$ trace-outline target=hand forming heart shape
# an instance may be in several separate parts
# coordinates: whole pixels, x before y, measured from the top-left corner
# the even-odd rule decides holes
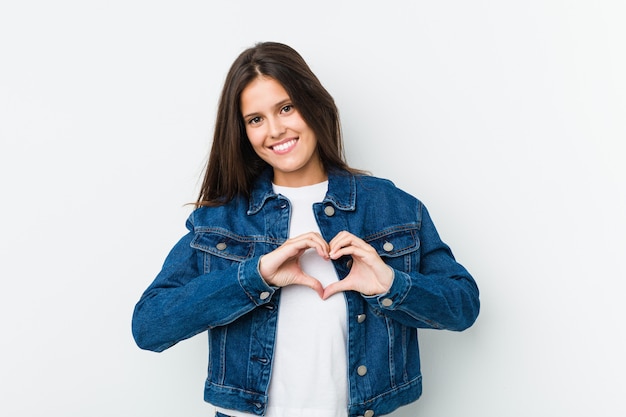
[[[352,290],[367,295],[372,295],[386,293],[393,283],[394,272],[380,257],[373,247],[358,237],[346,231],[341,231],[328,244],[319,233],[311,232],[289,239],[277,249],[261,257],[259,265],[259,270],[262,276],[268,284],[279,287],[290,285],[303,285],[312,288],[324,300],[339,292]],[[313,249],[323,258],[327,260],[335,260],[346,255],[351,256],[353,260],[351,270],[344,279],[330,284],[324,289],[321,283],[315,278],[305,273],[300,266],[300,258],[307,249]]]

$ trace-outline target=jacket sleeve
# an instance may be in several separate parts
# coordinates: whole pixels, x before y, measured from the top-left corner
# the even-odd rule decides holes
[[[461,331],[471,326],[478,316],[480,307],[478,287],[468,271],[456,261],[450,249],[440,238],[425,206],[419,201],[417,209],[421,225],[419,234],[420,240],[420,255],[419,270],[405,272],[394,269],[394,279],[390,290],[386,293],[375,296],[365,297],[373,308],[394,319],[412,327],[443,329]]]
[[[135,307],[132,319],[132,334],[139,348],[160,352],[187,338],[213,327],[228,324],[260,305],[270,302],[275,290],[263,280],[258,270],[259,256],[233,265],[227,269],[202,273],[198,268],[198,251],[190,246],[194,236],[192,224],[188,220],[187,225],[189,232],[176,244],[167,257],[160,272],[152,283],[145,291]]]

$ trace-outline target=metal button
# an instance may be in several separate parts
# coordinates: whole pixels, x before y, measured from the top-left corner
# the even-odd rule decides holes
[[[383,249],[387,252],[389,252],[393,250],[394,248],[393,244],[389,242],[385,242],[383,245]]]
[[[389,307],[393,304],[393,300],[389,298],[386,298],[381,301],[383,302],[381,302],[384,307]]]
[[[265,291],[263,292],[259,295],[259,296],[261,300],[263,300],[267,299],[270,295],[270,293],[266,291]]]
[[[326,206],[324,209],[325,214],[330,217],[334,215],[335,214],[335,210],[334,207],[330,206]]]
[[[367,367],[363,365],[362,365],[357,368],[357,372],[359,376],[362,376],[366,375],[367,371]]]
[[[350,259],[346,262],[346,267],[350,269],[352,267],[353,261],[354,260]]]
[[[374,411],[372,410],[366,410],[363,417],[373,417],[374,415]]]
[[[357,315],[357,321],[358,323],[362,323],[364,322],[366,318],[366,314],[361,314]]]
[[[225,250],[227,248],[227,244],[223,242],[221,242],[216,245],[216,248],[221,251]]]

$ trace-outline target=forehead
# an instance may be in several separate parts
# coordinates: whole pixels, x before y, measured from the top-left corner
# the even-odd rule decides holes
[[[279,82],[273,78],[260,76],[251,81],[243,90],[241,94],[241,106],[243,114],[250,111],[259,111],[265,108],[274,106],[285,100],[290,98],[287,92]]]

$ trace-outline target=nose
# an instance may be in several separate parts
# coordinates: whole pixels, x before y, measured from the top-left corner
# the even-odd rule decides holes
[[[269,134],[271,138],[278,138],[284,134],[285,132],[285,128],[280,119],[281,118],[273,117],[275,118],[268,119],[268,122]]]

